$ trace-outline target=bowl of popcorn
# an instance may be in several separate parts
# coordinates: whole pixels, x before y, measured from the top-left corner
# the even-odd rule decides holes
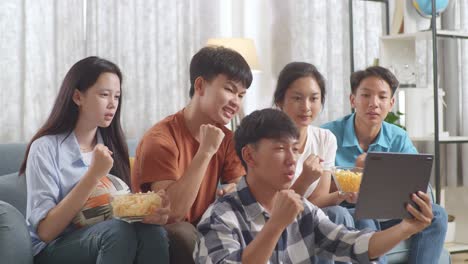
[[[359,192],[360,185],[362,178],[362,168],[358,167],[334,166],[331,171],[333,178],[336,184],[339,191],[343,193],[355,192]]]
[[[155,210],[162,206],[162,200],[161,196],[157,193],[151,191],[146,193],[123,194],[119,194],[113,195],[111,203],[114,218],[124,220],[128,222],[132,222],[141,221],[145,216],[149,215],[154,214]]]

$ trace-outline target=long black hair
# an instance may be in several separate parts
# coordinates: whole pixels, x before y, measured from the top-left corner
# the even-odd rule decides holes
[[[28,157],[31,145],[38,138],[48,135],[55,135],[65,133],[71,133],[74,129],[78,120],[79,114],[78,106],[74,102],[72,98],[76,89],[83,93],[95,84],[101,74],[106,73],[112,73],[117,75],[122,85],[122,74],[118,66],[107,60],[95,56],[91,56],[83,59],[74,64],[67,73],[63,81],[51,112],[46,122],[32,138],[27,147],[24,159],[19,172],[20,175],[24,173],[26,169]],[[121,105],[123,92],[121,91],[119,100],[119,104],[111,124],[107,127],[99,127],[104,143],[113,153],[114,162],[110,173],[120,178],[128,184],[130,184],[130,170],[128,148],[125,139],[120,120]]]

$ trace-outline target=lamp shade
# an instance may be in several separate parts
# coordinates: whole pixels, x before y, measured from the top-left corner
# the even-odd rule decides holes
[[[210,38],[207,42],[207,46],[221,46],[232,49],[240,53],[247,62],[252,70],[260,70],[260,68],[256,51],[253,40],[245,38]]]

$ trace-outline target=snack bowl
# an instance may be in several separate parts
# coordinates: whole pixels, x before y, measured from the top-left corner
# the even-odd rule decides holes
[[[338,189],[342,193],[359,192],[360,185],[362,178],[362,173],[363,169],[359,167],[343,166],[336,166],[332,168],[331,173]]]
[[[157,208],[160,208],[162,204],[162,199],[157,193],[153,192],[146,192],[148,193],[120,194],[116,194],[112,196],[111,202],[113,217],[119,219],[124,220],[130,222],[142,221],[145,216],[153,214]]]

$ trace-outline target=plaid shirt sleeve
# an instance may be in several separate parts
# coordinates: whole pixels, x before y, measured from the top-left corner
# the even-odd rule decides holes
[[[198,225],[198,229],[200,236],[198,243],[195,248],[194,253],[194,257],[195,263],[241,263],[243,248],[239,240],[239,232],[241,232],[236,222],[237,216],[231,209],[225,208],[225,210],[213,210],[213,205],[207,211]],[[216,212],[221,212],[224,211],[221,215]]]
[[[313,207],[312,211],[315,215],[314,217],[318,220],[318,224],[314,227],[316,250],[316,254],[317,254],[326,258],[332,258],[336,261],[366,263],[372,263],[368,256],[369,241],[374,232],[366,229],[361,231],[348,229],[342,225],[337,225],[330,221],[323,211]]]

